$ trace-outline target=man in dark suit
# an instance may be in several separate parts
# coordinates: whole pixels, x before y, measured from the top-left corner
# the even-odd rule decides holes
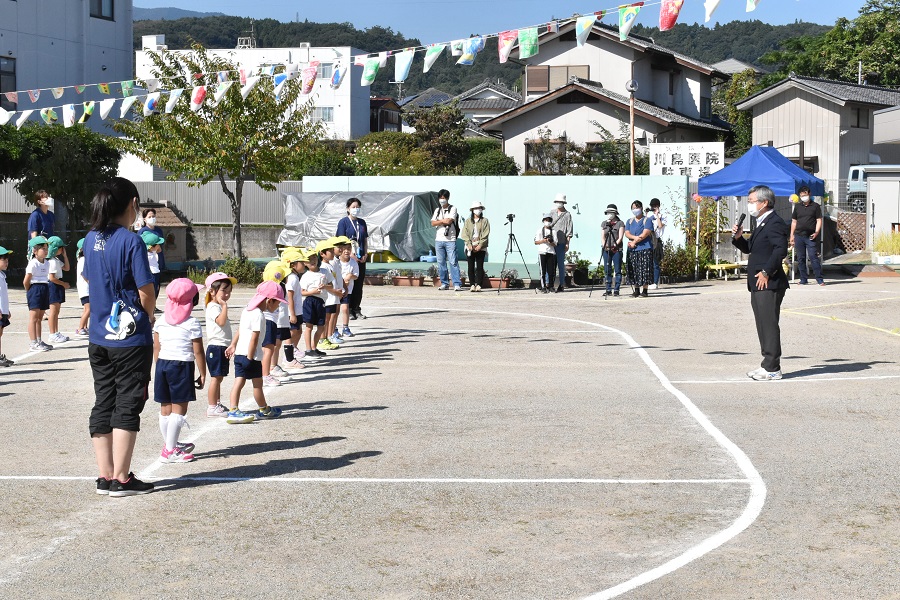
[[[775,194],[768,186],[755,186],[749,191],[748,208],[749,215],[757,219],[756,228],[748,240],[742,236],[743,227],[734,226],[732,244],[744,253],[749,253],[747,270],[748,276],[748,288],[751,293],[751,305],[754,315],[763,358],[760,368],[746,374],[757,382],[782,379],[780,360],[782,356],[779,325],[780,307],[789,284],[781,264],[787,255],[789,230],[787,223],[775,213]]]

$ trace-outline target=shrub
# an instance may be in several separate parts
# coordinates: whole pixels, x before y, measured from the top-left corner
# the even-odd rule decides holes
[[[519,169],[514,159],[506,155],[498,148],[494,148],[482,152],[466,160],[463,166],[462,174],[469,176],[505,176],[518,175]]]
[[[206,278],[209,274],[209,272],[202,268],[194,268],[193,266],[189,266],[186,273],[186,277],[195,283],[200,284],[204,284]]]
[[[262,282],[262,273],[255,263],[244,257],[230,257],[221,265],[220,270],[228,275],[237,279],[238,283],[247,284],[255,286]]]
[[[480,154],[491,151],[501,150],[501,145],[498,140],[491,138],[465,138],[466,143],[469,145],[469,151],[468,158],[470,159]]]
[[[693,278],[695,271],[695,247],[676,247],[670,239],[664,243],[664,252],[660,267],[660,271],[661,275],[677,279]],[[699,256],[700,264],[700,272],[703,273],[710,262],[711,256],[710,250],[706,248],[701,248]]]
[[[350,155],[342,146],[335,144],[322,143],[309,153],[302,156],[295,175],[299,180],[306,176],[341,176],[354,175],[354,169],[350,159]]]
[[[350,160],[350,165],[357,175],[427,175],[433,172],[427,153],[416,147],[416,140],[412,135],[399,132],[375,132],[362,137],[357,144],[355,153]]]
[[[874,246],[874,251],[882,254],[893,255],[900,255],[900,233],[892,232],[880,232],[875,235]]]

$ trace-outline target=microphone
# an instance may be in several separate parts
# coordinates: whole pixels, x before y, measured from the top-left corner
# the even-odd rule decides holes
[[[737,228],[740,229],[746,217],[746,213],[742,213],[739,218],[738,222],[737,223]]]

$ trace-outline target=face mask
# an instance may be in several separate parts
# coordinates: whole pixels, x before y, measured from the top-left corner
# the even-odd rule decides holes
[[[476,209],[473,211],[476,216],[481,216],[482,214],[482,210],[480,209]]]
[[[147,217],[145,220],[145,224],[150,227],[154,227],[156,224],[157,219],[154,217]]]
[[[800,196],[800,200],[805,204],[809,203],[810,201],[810,197],[808,196]]]
[[[748,206],[748,214],[752,217],[758,217],[760,212],[758,204],[751,204],[749,205]]]
[[[53,211],[55,200],[51,197],[47,197],[49,198],[42,199],[40,202],[43,206],[47,206],[49,210]]]
[[[543,223],[544,227],[550,228],[552,221],[544,221]]]
[[[439,202],[441,205],[445,205],[448,203],[448,199],[444,198],[439,198]]]
[[[635,217],[639,217],[642,216],[643,212],[642,209],[636,208],[632,210],[632,212]]]
[[[615,220],[616,216],[616,215],[607,213],[609,214],[606,215],[608,220],[613,221],[611,220]]]
[[[559,209],[563,209],[565,205],[564,204],[564,203],[559,202],[555,202],[556,207]]]
[[[349,214],[353,216],[357,216],[359,214],[360,210],[360,208],[358,207],[354,207],[349,210]]]

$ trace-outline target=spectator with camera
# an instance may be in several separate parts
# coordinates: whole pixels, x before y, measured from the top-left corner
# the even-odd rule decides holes
[[[553,228],[553,217],[552,213],[548,213],[543,216],[542,226],[538,231],[535,237],[534,242],[538,249],[541,273],[541,289],[542,293],[549,293],[552,291],[560,292],[560,288],[554,289],[554,285],[557,268],[556,256],[557,242],[558,237],[557,233]]]
[[[565,255],[568,250],[570,241],[573,236],[573,223],[571,214],[565,207],[567,203],[566,195],[562,193],[557,193],[554,200],[555,207],[555,211],[551,212],[552,218],[552,227],[556,236],[555,256],[557,263],[557,267],[559,274],[559,285],[555,292],[560,292],[564,291],[565,281]]]
[[[625,229],[624,225],[620,218],[615,204],[609,204],[605,212],[607,219],[601,223],[601,242],[606,288],[604,296],[619,296],[620,294],[623,241]],[[613,275],[615,280],[615,285],[613,291]]]
[[[475,201],[470,208],[471,215],[464,223],[460,237],[464,241],[468,260],[468,274],[471,292],[481,292],[481,283],[484,277],[484,263],[490,230],[489,220],[483,217],[484,205],[479,201]]]
[[[449,277],[453,279],[454,291],[461,291],[461,282],[456,249],[456,240],[459,234],[458,215],[457,209],[449,204],[450,191],[442,188],[438,194],[439,206],[433,213],[431,224],[436,228],[435,247],[441,284],[439,290],[449,290],[448,267],[449,265]]]

